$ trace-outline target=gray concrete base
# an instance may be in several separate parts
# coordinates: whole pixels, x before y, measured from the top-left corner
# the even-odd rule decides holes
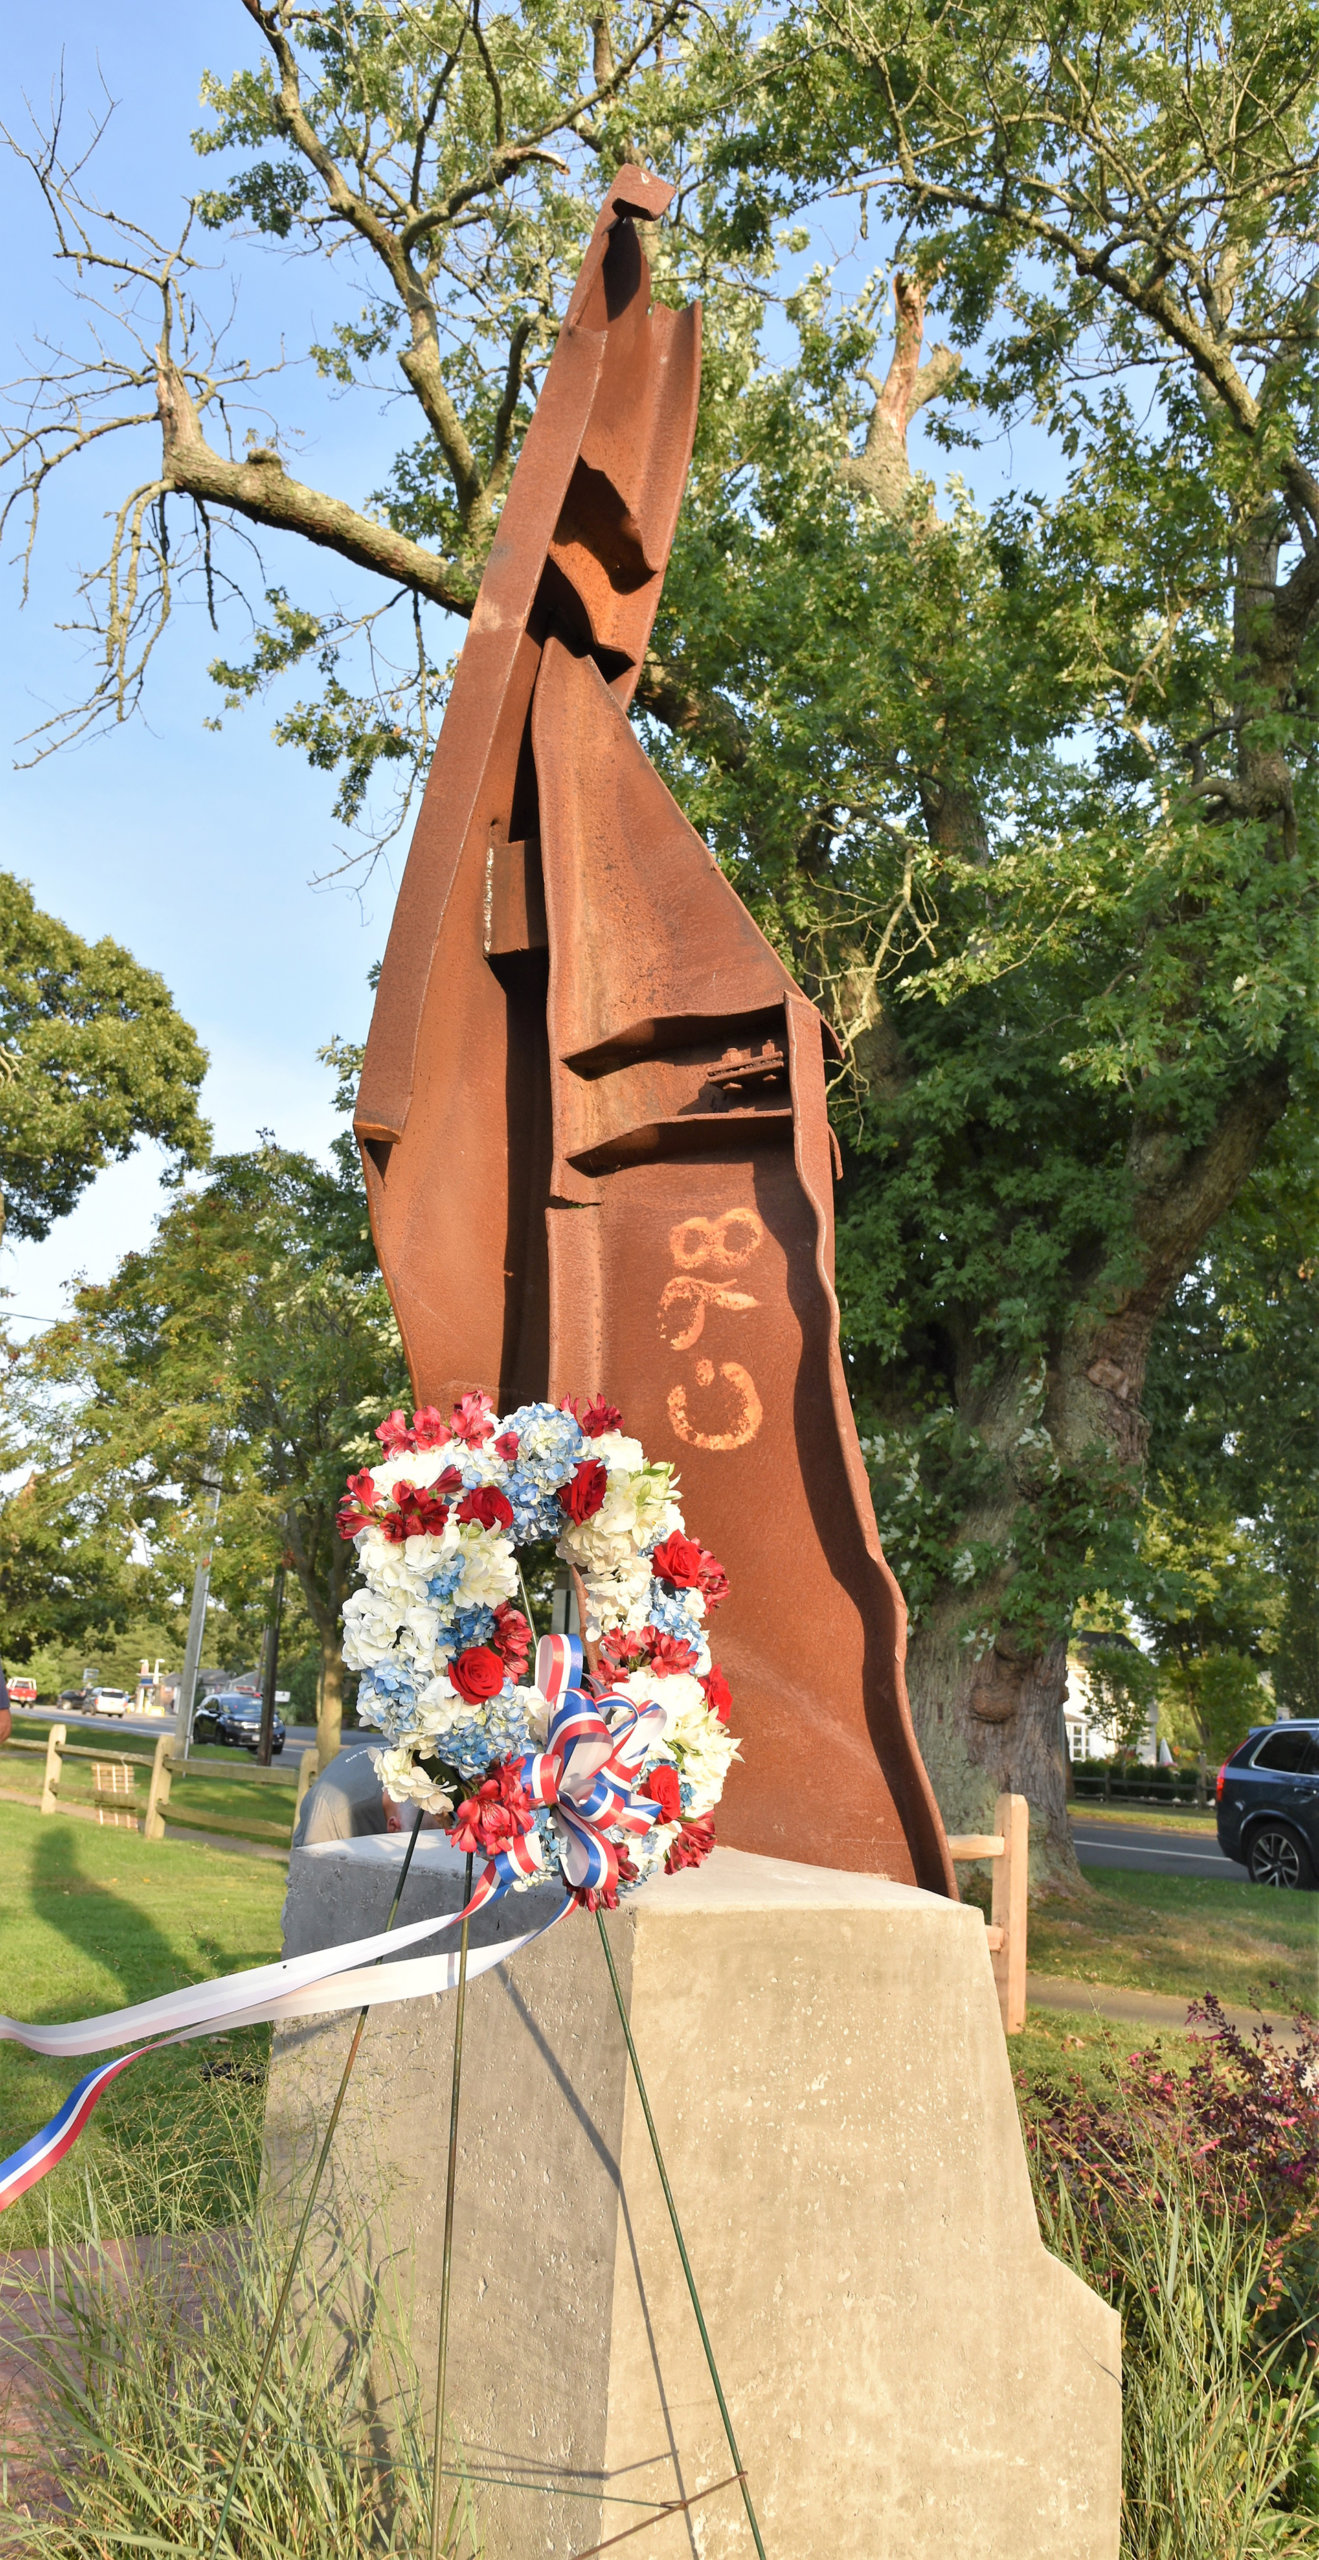
[[[652,1885],[608,1924],[717,2357],[772,2560],[1114,2560],[1118,2547],[1120,2408],[1118,2318],[1040,2244],[981,1914],[885,1880],[720,1851],[701,1869]],[[450,2412],[476,2486],[487,2560],[578,2554],[642,2517],[620,2501],[687,2497],[730,2469],[627,2061],[594,1920],[575,1912],[542,1942],[472,1986],[469,1997],[450,2359]],[[415,2267],[414,2340],[423,2376],[433,2372],[453,2003],[426,2000],[373,2015],[336,2145],[336,2177],[360,2202],[383,2169],[393,2186],[380,2252]],[[403,1843],[386,1837],[294,1852],[286,1914],[286,1954],[365,1934],[385,1917]],[[267,2124],[276,2175],[324,2122],[350,2031],[349,2021],[316,2022],[277,2038]],[[647,2531],[652,2560],[741,2560],[752,2544],[735,2489]],[[461,1863],[431,1839],[420,1844],[399,1918],[456,1906]],[[477,1924],[477,1939],[518,1934],[551,1905],[538,1895],[513,1897]]]

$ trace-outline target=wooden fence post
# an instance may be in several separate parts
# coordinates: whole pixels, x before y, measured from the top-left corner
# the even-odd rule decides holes
[[[991,1925],[1000,1932],[999,1941],[991,1956],[1007,2035],[1018,2033],[1024,2028],[1026,2011],[1026,1964],[1029,1873],[1029,1806],[1026,1797],[1005,1793],[996,1798],[995,1826],[1004,1841],[1004,1854],[993,1866]]]
[[[300,1760],[292,1827],[296,1829],[297,1821],[306,1795],[319,1774],[319,1754],[316,1746],[311,1746],[303,1752]]]
[[[40,1809],[41,1814],[50,1814],[58,1809],[58,1798],[62,1772],[62,1754],[67,1736],[67,1727],[63,1724],[53,1724],[49,1732],[46,1753]]]
[[[159,1737],[154,1750],[143,1836],[150,1841],[164,1838],[165,1810],[169,1801],[172,1777],[171,1746],[175,1736],[164,1734]]]

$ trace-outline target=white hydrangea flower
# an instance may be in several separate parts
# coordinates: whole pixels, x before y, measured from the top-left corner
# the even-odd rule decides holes
[[[596,1437],[591,1444],[592,1454],[604,1464],[611,1475],[616,1471],[626,1474],[633,1474],[645,1468],[646,1462],[643,1449],[639,1441],[619,1431],[608,1431]]]
[[[344,1659],[350,1669],[366,1670],[392,1653],[403,1615],[396,1601],[366,1588],[352,1594],[344,1605]]]
[[[515,1686],[513,1693],[514,1704],[521,1712],[531,1740],[539,1749],[547,1742],[550,1709],[548,1701],[535,1685]]]
[[[461,1527],[456,1543],[463,1560],[463,1577],[456,1598],[463,1608],[481,1605],[495,1607],[500,1601],[512,1598],[517,1589],[517,1569],[513,1548],[506,1533],[498,1530],[485,1531],[475,1522]]]
[[[425,1811],[448,1815],[453,1811],[454,1799],[427,1774],[406,1749],[398,1747],[384,1750],[371,1749],[370,1756],[384,1792],[396,1801],[414,1801]]]

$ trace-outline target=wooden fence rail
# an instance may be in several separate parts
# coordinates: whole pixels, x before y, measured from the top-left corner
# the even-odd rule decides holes
[[[997,1797],[994,1817],[997,1829],[992,1834],[951,1836],[947,1845],[955,1862],[994,1860],[990,1919],[987,1935],[1005,2033],[1014,2035],[1024,2028],[1026,2009],[1027,1925],[1029,1870],[1029,1805],[1023,1796],[1005,1793]]]
[[[215,1779],[231,1783],[289,1786],[292,1771],[261,1766],[229,1765],[175,1757],[175,1735],[161,1734],[149,1758],[140,1753],[68,1743],[66,1725],[53,1723],[45,1741],[12,1735],[2,1749],[43,1753],[45,1762],[39,1809],[43,1815],[58,1812],[62,1765],[67,1758],[95,1763],[97,1807],[128,1808],[135,1781],[131,1773],[140,1768],[150,1771],[143,1835],[148,1841],[163,1839],[173,1780]],[[256,1814],[251,1821],[172,1807],[169,1826],[216,1836],[242,1837],[258,1831],[264,1840],[288,1845],[308,1789],[318,1775],[318,1755],[314,1745],[300,1754],[291,1819],[268,1820]]]

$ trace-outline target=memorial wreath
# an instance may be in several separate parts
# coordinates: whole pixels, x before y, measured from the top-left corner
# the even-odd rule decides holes
[[[686,1532],[671,1466],[649,1460],[602,1397],[584,1409],[533,1402],[499,1418],[488,1395],[470,1393],[445,1422],[435,1408],[393,1413],[377,1429],[383,1458],[350,1478],[339,1527],[356,1545],[364,1582],[345,1604],[345,1662],[359,1672],[358,1717],[386,1737],[373,1756],[384,1791],[438,1819],[458,1849],[487,1857],[482,1899],[562,1877],[571,1895],[593,1909],[657,1872],[699,1863],[714,1845],[713,1817],[737,1744],[729,1729],[731,1691],[709,1649],[705,1621],[729,1588],[721,1564]],[[532,1635],[519,1555],[547,1546],[574,1571],[584,1606],[582,1636],[542,1637],[529,1678]]]

